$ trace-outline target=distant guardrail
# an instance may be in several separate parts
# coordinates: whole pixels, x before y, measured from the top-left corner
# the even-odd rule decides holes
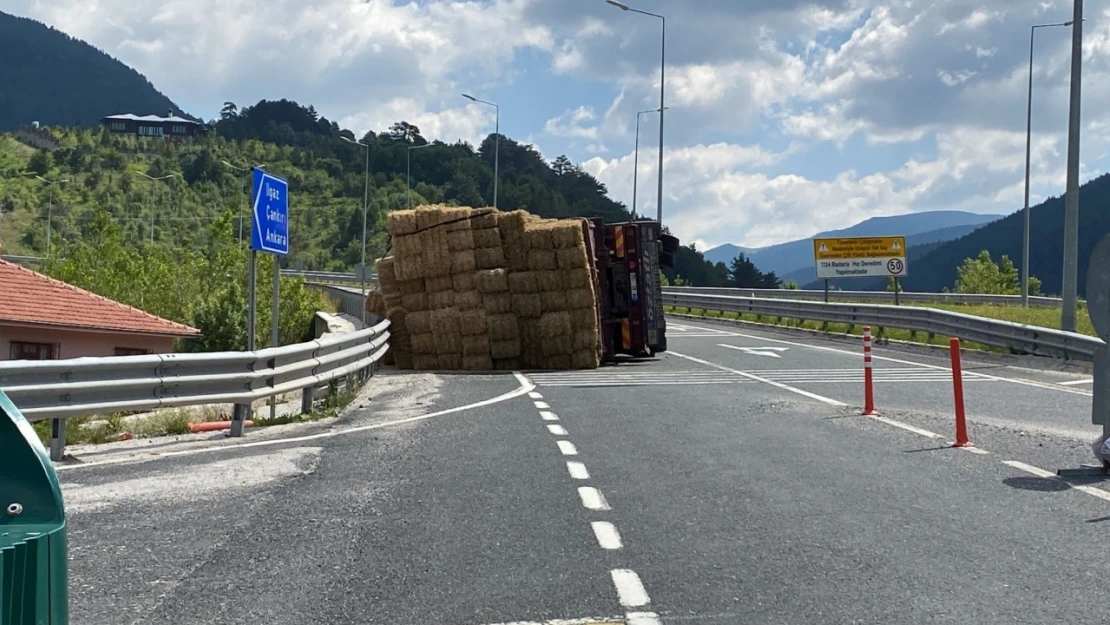
[[[684,293],[727,296],[820,301],[824,300],[824,290],[715,288],[706,287],[664,287],[664,292]],[[902,292],[897,295],[900,302],[909,303],[941,303],[954,304],[1021,305],[1021,297],[1017,295],[1002,295],[947,293]],[[885,291],[855,291],[829,290],[829,302],[866,302],[895,303],[895,293]],[[1061,299],[1052,297],[1031,296],[1028,303],[1032,307],[1052,308],[1061,306]]]
[[[859,326],[868,325],[925,332],[936,335],[955,337],[991,346],[1009,349],[1015,352],[1066,359],[1088,361],[1093,360],[1096,349],[1105,344],[1100,339],[1076,333],[991,319],[927,307],[857,303],[821,302],[753,297],[726,296],[697,293],[689,289],[664,289],[664,305],[712,311],[768,316],[813,321],[844,323]]]
[[[282,270],[282,275],[289,277],[298,277],[302,278],[307,282],[341,284],[361,284],[361,280],[356,273],[294,270]],[[376,283],[377,279],[377,273],[371,273],[367,279],[367,283]]]
[[[0,361],[0,387],[29,421],[55,419],[51,457],[60,460],[64,446],[64,418],[127,411],[145,411],[171,407],[225,404],[249,405],[257,400],[299,390],[305,394],[304,406],[311,407],[312,393],[318,385],[358,372],[366,373],[388,350],[389,322],[384,321],[370,328],[298,344],[255,351],[184,354],[170,354],[40,361]]]

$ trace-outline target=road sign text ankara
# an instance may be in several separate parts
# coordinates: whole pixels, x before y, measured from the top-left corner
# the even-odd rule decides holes
[[[908,265],[906,261],[906,246],[904,237],[862,237],[858,238],[829,238],[813,240],[815,265],[818,279],[887,276],[904,277],[908,272]]]
[[[251,242],[252,249],[282,256],[288,255],[289,249],[288,182],[260,169],[256,168],[253,172],[252,199],[253,219]]]

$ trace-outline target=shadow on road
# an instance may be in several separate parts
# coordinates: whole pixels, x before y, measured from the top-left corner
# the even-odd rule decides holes
[[[1002,482],[1011,487],[1018,489],[1043,492],[1057,492],[1067,490],[1070,488],[1068,484],[1056,478],[1048,478],[1025,476],[1005,478]]]

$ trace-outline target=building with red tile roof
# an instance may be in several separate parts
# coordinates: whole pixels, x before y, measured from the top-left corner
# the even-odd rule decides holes
[[[200,332],[190,326],[165,319],[51,278],[16,264],[0,260],[0,359],[55,359],[95,356],[127,355],[172,352],[175,338],[200,336]]]

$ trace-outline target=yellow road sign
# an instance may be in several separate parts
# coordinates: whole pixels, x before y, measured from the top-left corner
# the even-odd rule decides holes
[[[905,237],[862,237],[857,238],[813,239],[815,260],[839,260],[885,258],[905,258]]]

